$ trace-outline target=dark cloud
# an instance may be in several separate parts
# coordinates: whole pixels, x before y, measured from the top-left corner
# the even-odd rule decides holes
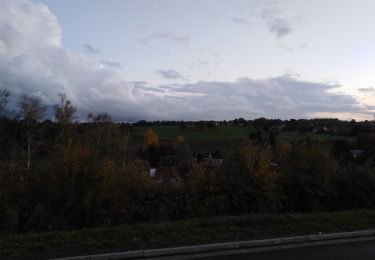
[[[109,67],[121,69],[123,69],[123,67],[120,63],[111,61],[109,61],[101,59],[100,62],[101,63]]]
[[[273,34],[279,39],[289,34],[294,31],[290,18],[286,18],[282,16],[282,12],[278,7],[279,2],[275,2],[271,1],[271,2],[265,5],[262,11],[261,16],[261,17],[264,21],[269,31]]]
[[[83,48],[86,53],[91,54],[97,54],[101,52],[101,50],[92,46],[92,45],[85,43],[87,44],[82,45]]]
[[[352,96],[331,92],[340,86],[334,85],[305,81],[289,76],[283,76],[259,80],[248,78],[241,78],[234,82],[199,82],[188,84],[174,84],[157,86],[156,89],[162,89],[166,92],[162,94],[156,93],[152,95],[150,91],[144,90],[148,95],[144,98],[145,110],[148,110],[147,115],[153,119],[228,119],[237,117],[252,118],[263,116],[273,118],[298,118],[315,117],[317,113],[332,113],[336,115],[342,113],[355,113],[365,115],[371,114],[367,111],[372,107],[362,105]]]
[[[271,19],[266,21],[268,27],[270,32],[275,34],[278,37],[276,38],[281,38],[286,35],[291,33],[293,30],[293,29],[290,24],[289,21],[282,19]]]
[[[184,77],[181,74],[174,70],[170,69],[166,70],[161,70],[162,69],[154,71],[163,77],[163,78],[168,79],[181,79]]]

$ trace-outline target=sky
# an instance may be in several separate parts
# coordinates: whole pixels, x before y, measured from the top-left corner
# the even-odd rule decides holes
[[[286,119],[332,117],[347,120],[373,120],[375,109],[375,17],[375,1],[371,0],[236,0],[72,0],[0,0],[0,87],[10,90],[14,97],[23,93],[39,96],[46,104],[51,105],[57,102],[57,94],[65,93],[79,111],[77,117],[83,119],[89,111],[95,113],[108,112],[118,121],[139,120],[218,120],[240,118],[252,119],[261,117]]]

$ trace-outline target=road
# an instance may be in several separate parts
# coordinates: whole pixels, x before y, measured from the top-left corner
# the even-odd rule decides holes
[[[370,241],[358,242],[353,242],[341,244],[327,245],[315,246],[299,248],[277,250],[273,251],[251,253],[242,255],[226,256],[203,258],[200,259],[205,260],[274,260],[316,260],[314,259],[323,260],[375,260],[375,240]]]

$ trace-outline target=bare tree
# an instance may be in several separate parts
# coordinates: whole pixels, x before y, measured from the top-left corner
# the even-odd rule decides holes
[[[0,117],[4,116],[6,112],[7,105],[9,101],[10,93],[7,89],[1,89],[0,92]]]
[[[99,145],[101,141],[102,135],[104,134],[105,130],[111,130],[107,128],[111,128],[113,124],[112,118],[110,114],[106,113],[100,113],[96,115],[95,115],[90,112],[88,115],[88,122],[93,123],[97,126],[96,127],[97,135],[96,133],[97,139],[96,137],[97,141],[96,140],[97,145]]]
[[[123,167],[122,167],[125,172],[126,164],[126,157],[127,149],[130,137],[130,127],[128,127],[127,130],[127,134],[122,136],[122,141],[123,157]]]
[[[60,136],[63,137],[67,126],[70,122],[71,123],[77,110],[72,104],[73,103],[69,100],[68,100],[65,94],[58,94],[59,99],[59,103],[53,106],[55,114],[55,120],[59,123],[60,123],[62,127],[61,134]]]
[[[46,107],[42,103],[41,98],[31,95],[24,94],[19,97],[19,104],[20,108],[21,116],[24,120],[26,133],[27,153],[27,168],[26,166],[27,172],[30,168],[31,160],[33,155],[37,149],[39,145],[34,139],[37,132],[38,125],[36,124],[39,122],[45,117],[46,113]]]

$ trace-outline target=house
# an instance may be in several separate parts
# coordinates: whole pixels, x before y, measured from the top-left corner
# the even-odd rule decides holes
[[[210,165],[216,167],[221,165],[222,164],[224,160],[221,154],[218,150],[216,150],[210,153],[197,153],[193,154],[194,160],[196,162],[201,163],[199,164]]]
[[[159,183],[169,184],[176,185],[181,182],[181,178],[176,168],[174,167],[160,167],[156,169],[156,179],[157,179]]]
[[[270,162],[269,165],[271,168],[278,167],[279,165],[279,164],[274,162]]]
[[[364,152],[365,151],[357,149],[355,150],[351,150],[350,152],[353,158],[358,158],[362,156]]]
[[[209,157],[209,161],[211,161],[214,166],[220,166],[222,164],[224,160],[221,154],[218,150],[216,150],[211,153],[210,153]]]
[[[328,132],[328,128],[325,126],[321,127],[314,127],[312,131],[313,133],[324,134]]]
[[[285,127],[284,123],[283,125],[275,126],[271,127],[270,130],[271,131],[276,135],[277,135],[282,131],[283,131]]]
[[[193,155],[194,161],[200,163],[208,160],[210,155],[210,153],[194,153]]]
[[[151,178],[157,177],[156,176],[156,168],[150,168],[149,175]]]
[[[178,165],[178,160],[176,156],[170,155],[169,156],[165,156],[160,159],[158,163],[158,167],[174,167]]]

